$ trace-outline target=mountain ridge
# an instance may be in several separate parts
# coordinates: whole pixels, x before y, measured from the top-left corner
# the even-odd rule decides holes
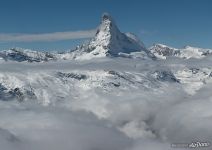
[[[212,49],[206,49],[188,46],[180,49],[161,44],[155,44],[148,49],[144,44],[135,34],[129,33],[122,33],[119,29],[114,20],[108,13],[104,13],[101,18],[100,24],[94,37],[87,43],[78,46],[72,51],[67,52],[63,53],[43,52],[26,49],[17,48],[13,48],[9,50],[0,51],[0,60],[8,61],[12,61],[23,62],[23,61],[30,62],[43,62],[59,60],[87,60],[95,58],[112,57],[120,57],[138,59],[150,59],[154,60],[159,59],[165,59],[169,58],[174,57],[185,59],[195,58],[198,59],[202,58],[212,53]]]
[[[195,58],[199,59],[211,54],[212,54],[212,49],[205,49],[196,47],[188,46],[184,46],[184,48],[178,48],[180,49],[175,48],[162,44],[155,44],[148,49],[159,59],[167,59],[169,57],[176,57],[186,59]]]

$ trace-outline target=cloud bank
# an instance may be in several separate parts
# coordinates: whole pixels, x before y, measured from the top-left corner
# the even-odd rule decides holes
[[[0,33],[0,42],[46,42],[57,41],[68,40],[79,39],[90,38],[94,36],[96,31],[96,29],[90,29],[92,30],[75,31],[59,32],[49,33],[33,34],[15,33],[3,34],[5,33]]]
[[[99,81],[106,80],[100,75],[105,73],[101,71],[96,72],[92,70],[106,70],[109,68],[113,70],[123,71],[123,69],[128,72],[136,65],[136,71],[152,70],[170,67],[174,70],[183,69],[179,66],[193,67],[191,66],[202,67],[212,63],[211,55],[208,59],[183,61],[179,60],[166,60],[166,63],[158,61],[153,61],[155,62],[135,60],[130,63],[126,59],[91,60],[84,64],[84,62],[64,62],[37,64],[2,63],[0,66],[0,83],[7,83],[10,87],[19,85],[18,86],[26,88],[29,86],[37,93],[37,101],[34,99],[28,99],[20,104],[18,101],[5,101],[2,97],[4,90],[0,94],[0,141],[1,149],[8,150],[66,150],[68,149],[81,150],[176,150],[174,149],[185,150],[189,148],[172,148],[171,145],[175,143],[207,142],[211,143],[212,139],[212,130],[211,126],[212,122],[212,100],[211,93],[212,85],[211,78],[205,82],[204,86],[192,95],[188,93],[182,88],[182,84],[176,84],[168,82],[163,82],[162,86],[155,88],[148,84],[152,90],[140,88],[137,89],[131,88],[126,91],[118,88],[114,88],[109,92],[102,91],[98,83],[94,86],[95,82],[86,80],[74,81],[71,79],[59,80],[55,74],[56,69],[65,72],[74,73],[85,74],[94,78],[98,81],[98,76],[102,77]],[[40,105],[42,101],[44,103],[49,102],[49,105]],[[211,150],[211,146],[200,149]],[[92,86],[88,89],[86,85]],[[132,73],[129,77],[133,78]],[[195,81],[191,82],[192,86]],[[154,81],[154,86],[157,86]]]

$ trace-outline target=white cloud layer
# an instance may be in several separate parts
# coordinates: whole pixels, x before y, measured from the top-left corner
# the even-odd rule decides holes
[[[48,33],[33,34],[15,33],[10,33],[8,34],[0,33],[0,42],[42,42],[55,41],[68,40],[77,39],[90,38],[94,36],[96,31],[96,29],[91,29],[93,30],[75,31],[60,32]]]
[[[212,99],[211,95],[212,83],[212,79],[208,78],[203,87],[190,96],[182,87],[182,84],[177,83],[163,82],[157,89],[158,83],[154,80],[148,83],[147,76],[143,79],[142,85],[148,84],[148,88],[131,88],[126,91],[124,89],[114,88],[109,92],[102,91],[100,87],[104,82],[100,85],[98,81],[111,81],[109,76],[103,71],[109,69],[128,72],[127,76],[123,76],[127,81],[134,78],[133,71],[142,72],[169,67],[173,70],[184,69],[185,66],[190,68],[194,66],[199,68],[211,65],[212,59],[211,55],[209,58],[202,60],[195,59],[186,61],[178,60],[154,61],[147,61],[123,59],[118,59],[91,60],[86,63],[82,62],[61,62],[34,64],[3,63],[0,66],[0,83],[8,85],[9,87],[18,86],[26,88],[29,86],[33,88],[38,100],[29,99],[21,103],[12,100],[6,101],[3,98],[5,93],[0,93],[0,141],[1,149],[6,150],[66,150],[70,149],[77,150],[174,150],[177,148],[171,148],[172,143],[211,142],[212,140],[212,130],[211,126],[212,122]],[[84,80],[76,80],[68,79],[60,80],[55,74],[57,70],[69,73],[74,73],[85,74],[88,79]],[[49,101],[50,105],[44,106],[36,104]],[[137,72],[135,81],[140,81]],[[211,146],[201,149],[206,150],[211,150]],[[195,87],[195,81],[191,81],[191,85]],[[125,85],[125,81],[121,83],[121,87]],[[180,148],[176,150],[184,150],[186,149]],[[132,85],[136,85],[133,81]],[[131,84],[126,82],[130,86]]]

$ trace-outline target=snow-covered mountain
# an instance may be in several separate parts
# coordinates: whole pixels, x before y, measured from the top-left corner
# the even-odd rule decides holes
[[[77,47],[74,53],[74,58],[79,59],[90,59],[96,57],[116,56],[120,56],[120,54],[129,54],[133,52],[141,53],[147,57],[151,58],[155,57],[151,53],[138,38],[134,34],[130,33],[122,33],[118,28],[115,22],[109,14],[105,13],[102,17],[101,23],[97,30],[95,37],[87,44],[82,45]]]
[[[0,51],[0,59],[7,61],[10,61],[25,62],[23,61],[28,62],[42,62],[47,61],[54,60],[57,58],[54,55],[49,52],[45,52],[35,51],[27,49],[17,48],[13,48],[9,50],[6,50]]]
[[[76,59],[85,60],[93,58],[98,58],[110,56],[111,57],[118,57],[116,56],[123,57],[139,58],[150,59],[155,58],[155,57],[134,34],[130,33],[122,33],[117,27],[115,22],[109,14],[106,13],[102,15],[101,23],[98,28],[95,37],[91,39],[89,43],[77,46],[75,50],[66,53],[60,54],[52,53],[34,51],[26,49],[14,48],[9,50],[5,50],[0,52],[0,58],[5,60],[9,60],[21,62],[22,61],[35,62],[39,62],[53,60],[57,59],[59,60],[64,59],[69,60]]]
[[[175,60],[174,62],[166,60],[162,61],[147,59],[148,60],[133,59],[129,60],[128,58],[122,57],[114,59],[110,57],[99,59],[80,61],[54,61],[46,63],[37,64],[25,63],[19,65],[19,63],[2,63],[0,69],[3,72],[0,72],[0,99],[4,101],[12,100],[25,101],[32,99],[36,100],[39,103],[47,105],[59,100],[65,99],[69,97],[79,97],[84,91],[88,91],[94,89],[98,89],[101,91],[117,94],[118,93],[124,93],[128,91],[135,90],[160,91],[166,86],[173,84],[180,86],[189,94],[194,94],[197,90],[201,89],[203,85],[212,80],[212,68],[209,66],[200,67],[197,60],[194,64],[188,60],[186,60],[188,64],[185,66],[181,60]],[[31,59],[26,61],[32,61]]]
[[[168,45],[158,44],[154,44],[153,46],[148,49],[158,58],[161,59],[165,59],[169,57],[176,57],[185,59],[194,58],[202,58],[210,54],[212,54],[212,49],[206,49],[194,47],[188,46],[183,47],[185,48],[179,49],[175,48],[167,46]]]
[[[95,36],[87,43],[78,46],[73,50],[68,51],[70,52],[60,53],[56,53],[35,51],[27,49],[15,48],[8,50],[0,51],[0,59],[7,61],[16,61],[21,62],[25,61],[30,62],[41,62],[55,60],[71,60],[75,59],[82,60],[88,60],[94,58],[113,57],[117,57],[145,59],[151,59],[155,60],[156,58],[160,59],[164,59],[174,57],[185,59],[194,58],[202,58],[211,54],[212,54],[212,49],[206,49],[188,46],[181,49],[171,47],[161,44],[155,44],[147,49],[144,44],[137,36],[131,33],[123,33],[120,31],[112,17],[108,14],[104,13],[101,19],[101,23],[98,28]]]

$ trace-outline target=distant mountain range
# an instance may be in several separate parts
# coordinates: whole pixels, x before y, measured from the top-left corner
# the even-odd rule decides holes
[[[170,57],[176,57],[185,59],[194,58],[201,58],[211,54],[212,50],[210,49],[205,49],[187,46],[185,48],[179,49],[174,48],[161,44],[155,44],[149,48],[146,48],[144,44],[134,34],[130,33],[122,33],[118,28],[115,22],[109,14],[106,13],[102,15],[101,23],[99,26],[95,36],[88,44],[83,44],[75,48],[75,50],[60,54],[58,53],[34,51],[26,49],[17,48],[13,48],[9,50],[4,50],[0,52],[0,59],[7,61],[14,61],[21,62],[25,61],[30,62],[42,62],[54,60],[61,60],[66,59],[70,60],[74,59],[85,60],[96,58],[107,57],[125,57],[129,58],[152,59],[166,59]]]

